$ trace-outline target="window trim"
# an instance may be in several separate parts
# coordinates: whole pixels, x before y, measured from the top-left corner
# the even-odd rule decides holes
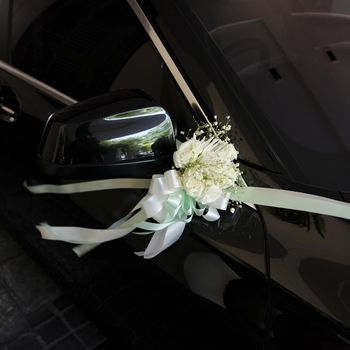
[[[66,105],[72,105],[78,101],[61,92],[39,80],[8,64],[0,59],[0,70],[2,70],[14,77],[15,77],[27,83],[36,89],[51,97],[60,102]]]
[[[159,53],[183,94],[193,110],[199,112],[205,120],[209,123],[209,119],[204,110],[193,93],[174,61],[163,43],[151,23],[138,3],[137,0],[126,0],[135,14]]]

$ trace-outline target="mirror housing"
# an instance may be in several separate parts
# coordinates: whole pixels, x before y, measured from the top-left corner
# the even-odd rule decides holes
[[[58,111],[51,115],[45,127],[40,144],[38,155],[40,168],[47,175],[59,178],[74,179],[96,179],[116,177],[149,177],[156,173],[162,173],[172,167],[172,156],[175,149],[175,138],[173,125],[168,113],[139,90],[122,90],[95,97],[75,104]]]

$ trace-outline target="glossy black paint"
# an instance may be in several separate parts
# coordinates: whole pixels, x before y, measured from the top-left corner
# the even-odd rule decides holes
[[[139,91],[123,90],[92,98],[68,107],[55,113],[49,118],[44,131],[39,149],[39,162],[43,171],[48,175],[60,178],[87,178],[130,177],[136,175],[142,177],[149,177],[155,172],[163,172],[170,166],[175,148],[175,141],[173,125],[165,110],[156,104]]]
[[[252,110],[251,117],[258,124],[262,134],[269,136],[267,140],[273,149],[279,162],[284,165],[289,177],[295,181],[336,190],[345,190],[349,188],[350,167],[348,162],[350,151],[347,139],[348,117],[350,110],[346,94],[349,76],[348,45],[343,43],[349,39],[349,17],[350,7],[348,3],[339,4],[335,1],[321,1],[317,4],[311,0],[294,1],[290,0],[265,2],[250,4],[240,0],[224,1],[219,0],[212,4],[203,5],[201,1],[193,0],[184,0],[194,15],[198,17],[212,47],[207,47],[220,63],[220,71],[235,77],[229,84],[238,91],[246,91],[245,102],[249,110],[251,102],[256,105],[256,111]],[[325,162],[333,171],[324,171]]]
[[[10,54],[10,37],[11,19],[11,15],[12,1],[10,0],[0,1],[0,40],[1,44],[0,47],[0,59],[4,59],[6,60],[9,58]]]
[[[241,291],[250,284],[249,292],[256,287],[258,292],[243,302],[247,305],[258,296],[263,299],[262,309],[266,311],[263,333],[281,349],[309,348],[316,349],[347,349],[350,342],[349,292],[350,268],[348,249],[350,245],[349,223],[344,220],[295,211],[258,208],[257,212],[245,207],[234,219],[229,214],[223,215],[220,227],[194,221],[190,230],[214,251],[221,255],[246,283],[242,288],[239,284],[227,291],[226,299],[235,313],[237,309],[230,297],[236,295],[242,297]],[[342,200],[342,195],[337,191],[304,184],[293,180],[290,170],[296,169],[295,160],[289,157],[286,150],[278,150],[284,157],[280,159],[275,151],[270,132],[261,126],[255,117],[260,111],[236,75],[222,72],[228,65],[203,29],[198,20],[179,2],[150,1],[141,1],[143,8],[176,60],[180,69],[188,79],[193,90],[209,115],[223,116],[230,113],[233,123],[232,138],[240,151],[245,179],[251,185],[280,188],[311,193]],[[33,89],[1,72],[1,76],[18,96],[22,110],[30,116],[43,118],[57,108],[47,108],[45,96],[33,103],[27,96],[33,96]],[[21,135],[25,136],[25,124],[17,123],[18,127],[12,136],[22,130]],[[11,138],[7,137],[2,143],[11,145]],[[250,320],[240,319],[245,324]]]
[[[347,349],[350,343],[350,315],[348,286],[350,261],[347,247],[350,245],[350,225],[348,221],[320,215],[287,210],[279,210],[260,207],[259,212],[266,233],[268,261],[267,272],[270,279],[271,316],[270,321],[271,333],[280,344],[291,347],[310,345],[314,340],[315,348],[340,349]],[[284,154],[284,158],[280,160],[274,149],[273,136],[266,126],[259,126],[258,109],[255,102],[249,95],[237,76],[231,70],[197,18],[183,2],[175,2],[170,5],[157,0],[141,1],[144,9],[188,76],[211,115],[231,115],[234,130],[232,134],[233,140],[241,152],[241,162],[246,165],[243,170],[245,178],[249,185],[287,189],[343,200],[337,189],[317,187],[313,184],[298,183],[292,175],[296,165],[294,160],[281,148],[278,154]],[[280,312],[286,320],[284,329],[289,327],[288,334],[282,335],[281,328],[275,327],[283,318],[275,318]],[[247,250],[239,257],[247,262]],[[208,86],[216,93],[209,94]],[[249,41],[240,44],[250,45]],[[300,328],[311,330],[305,332]],[[203,2],[199,6],[207,6]],[[217,94],[222,98],[216,99]],[[296,341],[290,342],[293,337]]]
[[[8,120],[8,113],[5,117],[0,119],[0,146],[5,150],[8,157],[23,164],[27,170],[27,177],[43,177],[37,166],[37,153],[40,141],[48,116],[58,109],[65,107],[65,105],[32,85],[13,75],[4,70],[0,70],[0,103],[14,111],[14,115],[15,121]]]
[[[228,266],[236,273],[239,278],[231,280],[224,290],[224,299],[225,305],[240,332],[264,344],[268,343],[266,335],[269,329],[269,307],[268,268],[265,253],[265,235],[263,226],[257,211],[248,206],[245,205],[238,207],[234,213],[227,211],[220,211],[220,219],[216,222],[208,222],[196,217],[188,224],[190,232],[201,242],[205,244],[208,248],[223,259]]]

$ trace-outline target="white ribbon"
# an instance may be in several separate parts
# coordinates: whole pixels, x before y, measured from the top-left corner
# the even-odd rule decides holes
[[[258,205],[310,212],[318,214],[328,215],[346,219],[350,219],[350,204],[348,203],[320,196],[298,192],[278,189],[253,187],[239,187],[232,192],[231,199],[243,202],[250,202]]]
[[[44,239],[64,241],[81,245],[73,249],[77,255],[81,256],[102,243],[123,237],[132,232],[136,234],[149,234],[154,233],[145,251],[136,253],[146,258],[154,257],[177,241],[183,233],[186,223],[190,222],[194,214],[202,216],[209,221],[218,220],[220,216],[217,209],[226,209],[229,198],[228,194],[208,206],[199,206],[194,199],[188,196],[182,187],[180,179],[176,170],[170,170],[161,175],[153,175],[152,180],[138,179],[114,179],[64,185],[40,185],[34,186],[24,185],[28,190],[34,193],[72,193],[92,191],[101,189],[142,188],[149,183],[149,191],[131,211],[128,215],[118,221],[105,230],[92,229],[79,227],[56,227],[43,223],[37,227]],[[146,231],[134,232],[138,228]],[[157,221],[150,223],[149,218]]]
[[[24,187],[33,193],[40,194],[49,193],[64,194],[68,194],[88,192],[105,190],[116,189],[126,189],[130,188],[135,189],[148,189],[152,180],[148,179],[122,178],[117,178],[113,179],[100,180],[84,182],[56,185],[50,184],[32,185],[28,185],[26,181],[24,184]]]
[[[149,234],[153,235],[145,251],[135,253],[146,258],[152,258],[167,248],[178,240],[182,234],[186,224],[192,220],[193,215],[198,215],[209,221],[219,220],[220,215],[217,209],[226,210],[230,199],[241,202],[295,210],[335,216],[341,218],[350,219],[350,204],[318,196],[297,192],[268,188],[246,187],[236,187],[229,190],[214,202],[204,205],[199,204],[183,190],[179,176],[176,170],[170,170],[161,175],[153,175],[152,180],[142,179],[119,179],[103,180],[65,185],[45,185],[31,186],[25,185],[28,190],[34,193],[74,193],[110,189],[133,188],[149,188],[147,195],[131,210],[129,214],[115,223],[105,230],[101,230],[76,227],[53,227],[43,223],[37,227],[44,239],[57,240],[81,244],[73,249],[77,255],[81,256],[93,249],[101,243],[123,237],[130,233],[141,235]],[[140,229],[145,231],[134,231]],[[150,221],[152,218],[155,222]]]

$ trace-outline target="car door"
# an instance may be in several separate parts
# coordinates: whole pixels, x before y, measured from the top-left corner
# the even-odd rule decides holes
[[[193,103],[196,98],[184,78],[180,82],[178,73],[169,68],[173,65],[159,53],[162,49],[149,40],[146,32],[129,5],[124,2],[106,1],[78,1],[37,1],[30,12],[25,11],[25,4],[14,0],[12,10],[11,53],[7,62],[0,62],[0,78],[5,91],[9,92],[12,103],[7,108],[17,109],[19,116],[15,123],[3,120],[0,130],[5,136],[1,139],[5,148],[17,137],[16,157],[21,162],[25,162],[32,171],[27,176],[40,177],[35,164],[36,150],[45,121],[52,112],[76,101],[115,89],[136,88],[143,90],[167,109],[174,120],[178,131],[193,129],[206,108],[197,102]],[[209,224],[200,220],[193,220],[182,240],[152,261],[184,284],[188,284],[186,266],[192,266],[198,253],[213,257],[213,268],[231,271],[225,281],[215,282],[215,278],[210,278],[209,287],[218,289],[220,302],[225,303],[234,319],[241,328],[264,342],[269,309],[264,230],[258,212],[253,208],[244,205],[235,214],[223,213],[219,224]],[[119,217],[130,205],[130,197],[114,192],[86,194],[71,196],[74,201],[103,225],[108,225]],[[212,295],[201,285],[199,290],[190,285],[195,292],[210,299]],[[132,249],[143,247],[144,241],[128,239]],[[27,153],[23,154],[23,143],[27,144]],[[114,17],[123,18],[115,24]],[[224,111],[219,109],[221,119]],[[254,313],[255,308],[259,308],[259,313]],[[28,122],[36,125],[27,127]],[[120,200],[115,202],[116,194]],[[209,92],[216,95],[214,90]]]
[[[262,3],[249,3],[238,1],[204,4],[198,1],[182,1],[172,7],[162,5],[160,1],[151,1],[153,8],[142,3],[156,27],[160,28],[198,90],[214,111],[226,105],[243,133],[234,139],[242,151],[241,158],[247,182],[252,185],[286,189],[317,194],[340,200],[346,200],[346,196],[339,193],[338,185],[348,186],[346,179],[349,170],[347,159],[341,157],[348,154],[345,147],[339,158],[333,154],[332,167],[336,168],[335,162],[342,158],[344,166],[340,176],[326,176],[333,173],[328,169],[319,176],[311,176],[310,170],[314,170],[323,163],[317,161],[317,155],[302,169],[309,169],[308,177],[301,178],[300,163],[286,152],[285,144],[281,143],[277,149],[273,145],[273,125],[261,117],[266,113],[282,123],[285,117],[300,107],[299,116],[305,106],[307,113],[302,117],[308,122],[320,113],[311,111],[307,99],[297,99],[308,83],[307,93],[313,91],[314,96],[330,87],[320,81],[321,77],[332,76],[331,83],[335,90],[329,89],[328,94],[320,102],[325,110],[331,108],[334,95],[341,96],[344,92],[343,77],[349,73],[345,68],[346,56],[338,67],[333,65],[339,53],[320,45],[327,41],[335,49],[338,44],[331,41],[347,35],[345,31],[336,31],[343,26],[349,10],[347,4],[305,1],[300,3],[290,1]],[[345,349],[349,347],[348,278],[349,259],[346,249],[348,239],[349,223],[343,220],[301,212],[265,208],[261,207],[260,211],[267,237],[269,256],[268,268],[273,302],[271,324],[272,333],[283,348],[308,347],[334,349]],[[299,62],[304,58],[311,57],[314,70],[318,64],[325,68],[301,87],[293,74],[300,76],[307,65]],[[300,121],[298,126],[296,116],[288,126],[291,135],[294,126],[300,133],[307,132],[304,141],[312,141],[314,134],[308,129]],[[347,104],[347,99],[339,99],[333,107],[340,115]],[[319,39],[318,44],[311,48],[306,46],[310,37]],[[293,56],[283,45],[289,45],[296,51]],[[319,37],[321,30],[320,17],[326,29]],[[291,55],[286,63],[282,57],[286,52]],[[306,43],[302,40],[304,33],[308,33]],[[285,68],[293,62],[296,69]],[[189,57],[192,45],[196,53]],[[285,141],[290,135],[284,133]]]

